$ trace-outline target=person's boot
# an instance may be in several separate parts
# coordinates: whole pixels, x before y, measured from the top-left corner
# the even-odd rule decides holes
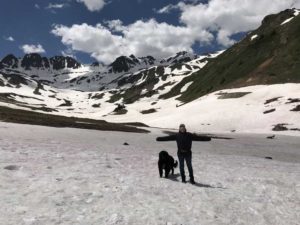
[[[194,177],[191,177],[190,179],[190,183],[193,184],[195,184]]]
[[[183,175],[182,178],[182,183],[186,183],[186,179]]]

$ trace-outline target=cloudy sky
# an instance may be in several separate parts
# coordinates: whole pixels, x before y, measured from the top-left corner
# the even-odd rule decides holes
[[[45,56],[64,55],[70,55],[85,63],[96,61],[110,63],[117,57],[121,55],[129,55],[144,56],[151,55],[157,58],[166,57],[183,50],[201,54],[227,48],[240,39],[249,31],[258,27],[265,15],[276,13],[287,8],[300,8],[300,0],[170,0],[43,0],[11,0],[1,2],[0,18],[0,59],[9,53],[12,53],[19,57],[26,53],[37,52]]]

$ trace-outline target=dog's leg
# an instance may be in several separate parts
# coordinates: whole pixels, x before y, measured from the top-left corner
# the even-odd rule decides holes
[[[172,168],[172,175],[174,175],[174,168]]]
[[[161,164],[158,162],[159,174],[161,178],[163,174],[163,169]]]
[[[170,169],[168,168],[166,168],[165,171],[165,176],[167,179],[170,172]]]

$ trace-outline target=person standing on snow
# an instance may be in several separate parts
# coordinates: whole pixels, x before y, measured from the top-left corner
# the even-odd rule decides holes
[[[195,184],[192,165],[192,150],[191,152],[192,145],[192,141],[210,141],[211,139],[210,137],[200,136],[195,135],[191,133],[187,132],[186,128],[184,124],[180,124],[178,133],[173,135],[162,137],[160,137],[156,138],[156,141],[176,141],[177,143],[178,152],[177,153],[179,161],[180,172],[183,184],[184,183],[186,183],[186,180],[184,168],[184,162],[185,160],[188,168],[190,178],[190,182],[191,184]]]

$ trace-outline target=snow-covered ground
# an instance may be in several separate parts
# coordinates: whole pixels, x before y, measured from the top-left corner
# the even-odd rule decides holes
[[[159,112],[143,115],[140,112],[141,109],[146,109],[147,105],[151,100],[143,99],[133,104],[127,105],[128,113],[124,115],[109,115],[104,119],[113,122],[120,122],[139,121],[154,127],[177,128],[179,123],[185,123],[193,132],[225,132],[252,133],[277,133],[279,131],[272,131],[273,127],[278,124],[285,124],[290,129],[299,129],[299,130],[291,130],[279,132],[279,133],[284,134],[300,136],[300,115],[300,111],[290,111],[300,104],[300,84],[289,83],[287,84],[264,85],[250,86],[241,88],[229,89],[215,92],[202,97],[179,107],[180,103],[173,98],[158,101],[154,107]],[[229,93],[245,93],[245,95],[237,98],[231,97],[220,98]],[[299,102],[289,103],[290,99],[299,99]]]
[[[5,123],[1,122],[0,127],[0,221],[0,225],[33,224],[81,224],[85,225],[100,224],[152,224],[173,225],[178,224],[190,225],[209,224],[216,225],[220,224],[297,225],[300,220],[300,139],[296,137],[276,135],[275,139],[268,139],[263,135],[230,135],[231,140],[215,139],[210,142],[193,142],[193,164],[197,185],[185,184],[181,183],[178,168],[171,179],[159,178],[157,166],[158,152],[165,148],[171,155],[176,156],[175,142],[155,142],[156,137],[162,135],[160,130],[151,129],[151,134],[138,134],[115,132],[107,132],[78,129],[46,127]],[[14,164],[17,170],[8,170],[3,168]],[[266,155],[274,160],[265,159]],[[123,145],[124,141],[130,145]]]

